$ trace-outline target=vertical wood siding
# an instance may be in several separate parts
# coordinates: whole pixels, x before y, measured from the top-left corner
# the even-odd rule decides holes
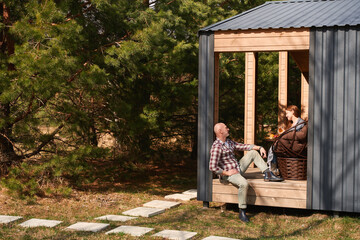
[[[338,27],[316,28],[311,29],[310,40],[310,82],[309,127],[308,186],[307,207],[314,209],[353,212],[360,212],[360,94],[360,26],[355,27]]]
[[[212,145],[213,141],[214,109],[214,96],[215,74],[214,70],[215,66],[214,61],[214,34],[211,32],[207,32],[200,35],[199,44],[199,78],[198,107],[198,138],[197,175],[197,200],[209,202],[212,201],[212,174],[209,169],[210,149]]]

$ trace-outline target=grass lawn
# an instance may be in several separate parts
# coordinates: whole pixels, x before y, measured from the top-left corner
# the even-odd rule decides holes
[[[225,211],[220,203],[211,203],[209,208],[203,208],[202,202],[195,200],[184,202],[178,207],[168,210],[163,214],[149,218],[139,218],[122,223],[101,221],[112,225],[103,232],[93,233],[76,232],[65,230],[66,227],[78,222],[100,222],[93,219],[97,217],[110,214],[119,215],[124,211],[137,207],[151,200],[164,200],[164,196],[170,194],[196,188],[196,161],[175,160],[172,164],[165,162],[138,167],[129,171],[122,172],[114,163],[109,163],[109,170],[103,171],[104,174],[93,183],[73,191],[72,195],[67,198],[38,198],[36,204],[28,204],[23,201],[14,199],[5,194],[4,188],[0,193],[0,215],[12,215],[21,216],[25,218],[11,224],[0,225],[0,239],[162,239],[151,237],[151,235],[164,229],[191,231],[199,233],[192,239],[202,239],[211,235],[242,239],[360,239],[360,214],[342,214],[338,217],[333,217],[332,213],[309,211],[303,210],[249,206],[248,213],[251,221],[248,225],[239,221],[236,205],[229,205]],[[135,237],[121,234],[105,235],[106,231],[122,225],[140,226],[155,228],[155,230],[141,237]],[[16,225],[31,218],[49,219],[63,221],[63,223],[54,228],[23,228]]]

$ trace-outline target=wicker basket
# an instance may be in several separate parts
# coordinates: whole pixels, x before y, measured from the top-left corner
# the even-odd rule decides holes
[[[279,157],[277,158],[278,162],[278,166],[281,174],[284,179],[295,180],[306,180],[307,174],[307,159],[301,158],[287,158]]]

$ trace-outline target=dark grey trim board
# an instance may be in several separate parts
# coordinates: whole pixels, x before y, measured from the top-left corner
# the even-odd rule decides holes
[[[197,175],[197,200],[208,202],[212,201],[212,174],[209,169],[210,149],[214,139],[213,136],[214,114],[214,91],[215,77],[214,66],[215,68],[214,59],[214,32],[207,32],[201,34],[199,38],[199,81],[198,104],[198,138]]]

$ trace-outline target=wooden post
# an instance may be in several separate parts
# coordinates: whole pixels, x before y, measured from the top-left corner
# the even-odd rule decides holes
[[[218,53],[214,53],[214,68],[215,73],[214,78],[214,125],[219,122],[219,64],[220,54]]]
[[[284,131],[286,126],[285,114],[285,110],[287,106],[288,84],[288,52],[284,51],[280,52],[279,53],[279,74],[278,95],[278,133],[280,133]]]
[[[256,93],[256,80],[257,58],[257,53],[253,52],[247,52],[245,55],[245,115],[244,138],[244,143],[249,144],[255,144],[255,115]]]
[[[305,120],[309,119],[308,118],[309,97],[309,84],[305,77],[303,73],[301,75],[301,118]]]

